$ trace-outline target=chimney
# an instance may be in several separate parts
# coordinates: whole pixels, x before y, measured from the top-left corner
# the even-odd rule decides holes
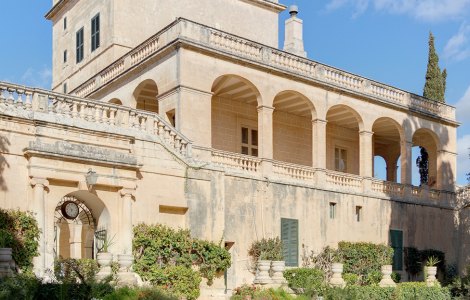
[[[303,21],[297,17],[298,11],[298,7],[295,5],[291,5],[289,8],[289,12],[291,17],[285,21],[285,32],[284,51],[300,56],[305,57],[308,55],[304,50],[303,41]]]

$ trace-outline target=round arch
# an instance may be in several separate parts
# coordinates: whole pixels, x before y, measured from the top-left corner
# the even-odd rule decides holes
[[[353,109],[347,105],[339,104],[329,108],[326,115],[327,124],[326,129],[327,138],[326,147],[326,167],[331,170],[359,175],[360,173],[360,149],[359,132],[363,130],[364,127],[363,120],[359,114]]]
[[[307,166],[312,166],[313,155],[312,134],[312,119],[316,118],[316,112],[312,103],[307,97],[300,93],[292,90],[288,90],[280,92],[276,95],[273,101],[273,107],[274,107],[272,123],[273,129],[273,158],[277,160]]]
[[[135,89],[133,93],[133,97],[135,102],[136,109],[144,110],[155,113],[159,113],[159,107],[157,97],[158,93],[158,89],[157,85],[155,81],[151,79],[146,79],[139,84]]]
[[[375,120],[372,126],[373,138],[373,149],[374,157],[379,156],[383,158],[385,162],[385,166],[380,167],[375,164],[375,158],[374,161],[374,174],[386,174],[381,178],[385,177],[387,181],[398,182],[400,181],[397,175],[398,173],[399,164],[398,160],[401,155],[401,143],[404,139],[404,133],[403,129],[398,122],[391,118],[387,117],[382,117]]]
[[[421,184],[425,184],[432,188],[436,188],[440,186],[440,177],[438,173],[438,165],[437,156],[441,146],[440,144],[439,137],[432,131],[426,128],[418,128],[413,134],[412,139],[413,147],[420,147],[420,152],[418,158],[419,160],[422,155],[421,148],[424,148],[427,154],[428,158],[428,167],[427,178],[422,178],[421,172],[418,167],[418,172],[420,172],[420,180]],[[416,160],[413,164],[418,164],[418,160]]]
[[[54,253],[56,257],[65,258],[95,258],[98,249],[99,241],[94,237],[97,231],[105,231],[109,230],[110,220],[110,215],[108,210],[102,201],[95,195],[87,191],[82,190],[67,194],[56,204],[54,215]],[[67,213],[66,206],[71,209],[72,215]]]
[[[227,74],[217,78],[213,83],[211,89],[213,94],[211,102],[211,108],[212,148],[237,153],[254,156],[258,156],[258,104],[262,103],[260,93],[256,86],[247,79],[237,75]]]

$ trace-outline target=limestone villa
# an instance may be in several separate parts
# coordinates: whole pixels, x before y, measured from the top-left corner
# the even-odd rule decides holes
[[[33,211],[41,229],[39,256],[34,261],[36,275],[52,267],[56,257],[91,258],[96,256],[96,239],[100,232],[115,236],[115,243],[110,249],[114,255],[132,253],[133,226],[142,223],[161,223],[176,228],[190,229],[192,235],[224,244],[230,252],[233,265],[211,287],[210,294],[222,293],[254,280],[254,274],[250,271],[248,249],[253,241],[266,237],[280,237],[284,244],[286,266],[302,266],[302,250],[319,252],[325,246],[335,247],[339,241],[370,242],[391,245],[395,250],[393,268],[404,275],[403,248],[409,246],[437,249],[445,253],[447,262],[462,267],[468,263],[468,224],[463,221],[456,195],[456,120],[454,107],[309,59],[303,47],[302,21],[295,5],[289,8],[275,0],[143,0],[133,1],[53,0],[53,6],[45,16],[52,24],[53,46],[53,79],[51,91],[0,81],[1,187],[0,208]],[[421,186],[412,186],[412,147],[426,148],[429,155],[429,181]],[[386,181],[374,178],[374,159],[378,155],[386,161]],[[285,41],[281,50],[278,46],[279,26],[285,27]],[[279,25],[279,13],[290,9],[290,17]]]

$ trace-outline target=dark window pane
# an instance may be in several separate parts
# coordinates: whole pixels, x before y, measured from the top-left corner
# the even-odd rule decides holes
[[[251,130],[251,135],[252,133],[251,140],[251,144],[255,146],[259,145],[258,144],[258,134],[257,130]]]
[[[244,144],[248,144],[248,128],[246,128],[242,127],[242,141],[240,141]]]
[[[258,149],[252,149],[252,156],[254,156],[258,157]]]
[[[248,151],[248,147],[244,147],[242,146],[241,150],[242,154],[248,155],[249,154]]]

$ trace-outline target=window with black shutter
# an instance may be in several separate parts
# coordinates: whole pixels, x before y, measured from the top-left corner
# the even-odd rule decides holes
[[[299,245],[298,230],[299,228],[297,219],[291,219],[281,218],[281,239],[283,243],[283,249],[284,259],[286,263],[286,266],[293,267],[298,266]]]

